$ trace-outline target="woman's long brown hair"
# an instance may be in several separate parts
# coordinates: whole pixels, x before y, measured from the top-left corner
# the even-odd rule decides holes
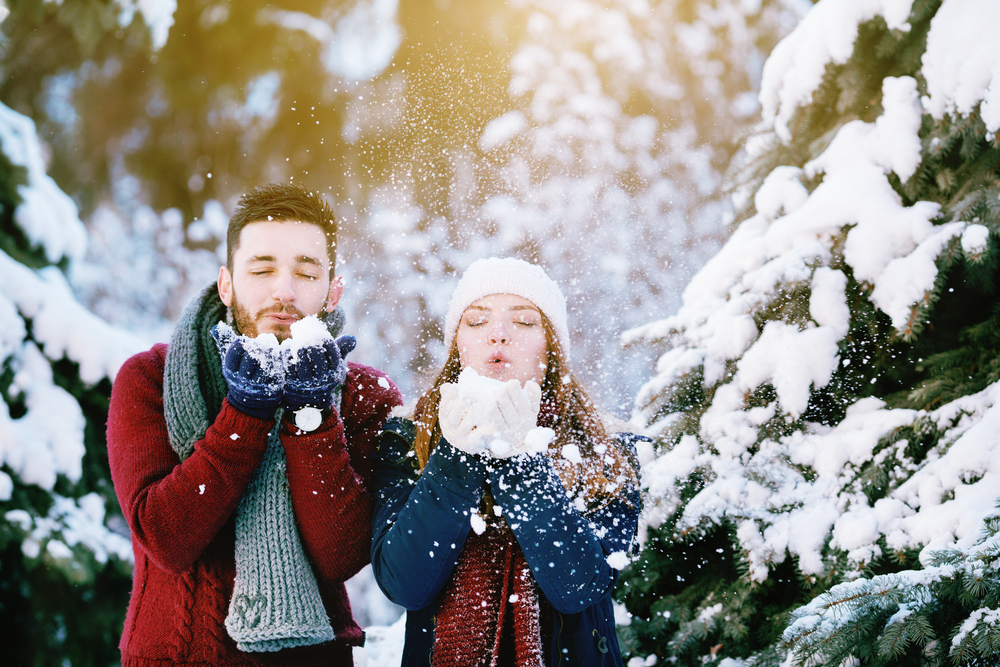
[[[572,496],[581,498],[588,507],[598,506],[617,495],[613,492],[626,482],[636,483],[636,473],[605,430],[603,422],[579,381],[569,370],[562,347],[548,318],[540,313],[547,344],[547,369],[542,384],[542,412],[550,411],[556,419],[552,426],[557,435],[549,446],[549,454],[566,489]],[[441,439],[441,432],[438,417],[441,384],[456,382],[462,369],[456,335],[444,366],[428,390],[423,393],[415,406],[414,419],[417,429],[414,451],[421,470],[425,467],[431,453]],[[584,463],[572,464],[560,455],[563,445],[577,444]]]

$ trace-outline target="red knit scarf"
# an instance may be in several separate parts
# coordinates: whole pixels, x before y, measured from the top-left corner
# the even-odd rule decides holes
[[[432,659],[432,667],[496,667],[513,662],[517,667],[543,667],[539,596],[534,579],[513,534],[504,521],[488,526],[482,535],[470,533],[451,579],[443,594],[437,620]],[[511,643],[514,655],[509,655]]]

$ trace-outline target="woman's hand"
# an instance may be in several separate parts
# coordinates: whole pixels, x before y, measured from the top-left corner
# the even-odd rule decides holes
[[[527,436],[536,426],[541,400],[541,387],[533,381],[526,382],[523,388],[517,380],[511,380],[506,383],[504,392],[497,395],[497,409],[500,415],[500,425],[490,446],[490,450],[493,456],[504,458],[529,451],[527,444]]]
[[[483,437],[481,419],[477,416],[476,411],[470,409],[468,404],[460,394],[458,385],[453,384],[445,384],[440,387],[441,399],[439,405],[439,423],[443,437],[456,449],[471,454],[481,453],[483,449],[482,443]]]
[[[534,438],[528,436],[536,427],[541,398],[541,389],[537,383],[528,380],[523,388],[518,380],[512,380],[504,383],[476,376],[472,381],[463,383],[462,379],[456,384],[445,384],[440,387],[439,422],[444,438],[456,448],[472,454],[488,454],[502,459],[521,453],[543,451],[551,439],[552,431],[546,428]],[[463,374],[475,374],[467,369]]]

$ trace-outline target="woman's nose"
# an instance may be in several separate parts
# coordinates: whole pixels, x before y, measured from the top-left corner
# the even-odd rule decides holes
[[[488,331],[488,339],[490,344],[506,344],[510,342],[510,336],[507,327],[500,324],[493,324]]]

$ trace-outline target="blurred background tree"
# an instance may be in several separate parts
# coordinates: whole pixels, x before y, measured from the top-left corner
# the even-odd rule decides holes
[[[70,269],[71,280],[86,304],[108,319],[162,337],[193,291],[212,276],[215,252],[237,196],[255,183],[291,178],[329,194],[342,220],[342,269],[352,284],[346,299],[365,359],[389,371],[411,395],[443,356],[438,328],[454,273],[483,254],[515,254],[539,261],[566,285],[574,316],[577,364],[605,406],[626,415],[650,356],[640,347],[623,356],[616,340],[619,331],[675,309],[679,285],[715,250],[725,234],[729,206],[719,192],[722,174],[739,147],[739,132],[759,114],[755,95],[763,59],[810,4],[805,1],[676,0],[606,3],[578,0],[454,3],[443,0],[372,0],[234,4],[229,2],[157,3],[158,16],[119,17],[116,3],[79,4],[31,0],[11,4],[0,54],[0,100],[36,122],[49,154],[49,172],[78,205],[91,234],[116,240],[93,243],[86,259]],[[141,257],[153,248],[168,261],[146,262]],[[136,287],[157,284],[153,296],[143,299]]]

